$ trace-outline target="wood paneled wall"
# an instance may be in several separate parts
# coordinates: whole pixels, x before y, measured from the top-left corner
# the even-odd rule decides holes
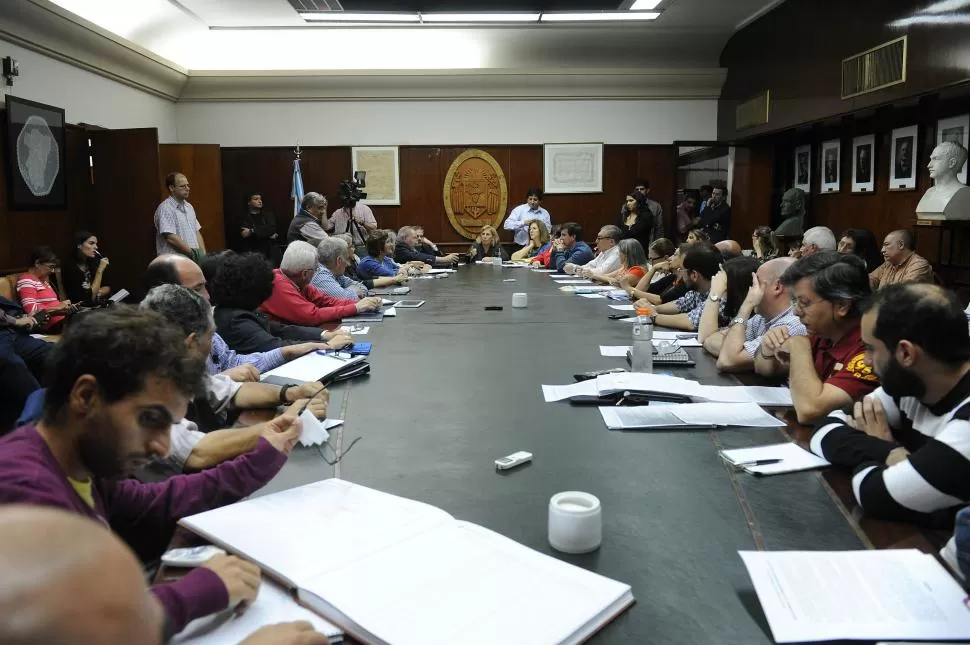
[[[159,144],[160,175],[159,179],[161,199],[166,199],[170,194],[165,184],[165,177],[170,172],[180,172],[188,178],[191,188],[189,200],[195,210],[201,226],[206,248],[211,251],[224,249],[226,245],[222,183],[222,163],[219,145],[195,144]]]
[[[65,130],[67,186],[67,208],[62,210],[41,210],[19,211],[10,210],[8,205],[4,159],[6,147],[0,157],[0,272],[10,269],[22,268],[27,265],[32,248],[41,245],[50,246],[64,262],[71,256],[75,231],[83,228],[92,228],[96,225],[89,217],[90,183],[87,137],[83,129],[69,124]]]
[[[411,224],[422,224],[429,239],[447,244],[467,245],[467,241],[452,229],[444,209],[442,188],[449,165],[468,148],[480,148],[495,157],[505,174],[509,191],[509,209],[524,202],[528,188],[543,185],[543,146],[479,146],[444,147],[402,146],[399,151],[402,201],[400,206],[372,207],[381,227],[394,229]],[[625,195],[638,177],[646,177],[651,183],[651,196],[663,204],[668,231],[673,217],[677,158],[674,146],[640,146],[606,145],[604,151],[604,192],[596,194],[574,195],[546,195],[543,204],[550,212],[554,223],[576,221],[583,226],[587,241],[592,240],[599,226],[616,221]],[[245,206],[246,194],[261,191],[266,207],[276,213],[279,232],[284,236],[292,214],[290,195],[293,153],[291,148],[273,147],[269,148],[222,148],[223,193],[226,213],[227,240],[231,243],[235,235],[236,223]],[[351,177],[351,152],[349,147],[321,148],[304,148],[301,165],[305,190],[321,192],[329,198],[331,211],[338,207],[337,193],[340,182]],[[510,241],[512,236],[503,231],[503,239]]]

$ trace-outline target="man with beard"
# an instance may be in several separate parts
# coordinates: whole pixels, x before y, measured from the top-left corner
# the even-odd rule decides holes
[[[62,509],[107,525],[145,561],[157,560],[165,550],[179,519],[238,501],[265,486],[281,469],[301,430],[300,419],[288,414],[275,419],[252,451],[198,474],[176,476],[158,484],[144,484],[125,476],[169,452],[171,425],[181,420],[206,368],[188,349],[183,333],[157,313],[121,307],[87,313],[71,325],[55,348],[50,361],[50,376],[42,421],[21,428],[0,440],[0,504],[18,503]],[[258,567],[230,556],[216,557],[178,581],[151,589],[164,609],[166,635],[178,633],[192,620],[256,598],[261,577]]]
[[[928,284],[900,284],[880,289],[868,304],[860,326],[866,349],[865,361],[881,379],[882,386],[853,407],[852,415],[836,411],[822,422],[811,440],[811,450],[838,466],[853,470],[853,491],[858,502],[868,515],[884,519],[912,521],[931,525],[950,524],[951,514],[943,512],[970,501],[970,362],[970,340],[965,314],[955,294]]]
[[[791,335],[787,327],[775,327],[766,333],[755,356],[755,371],[762,376],[773,377],[789,374],[789,383],[798,423],[815,423],[832,411],[847,407],[878,387],[878,379],[865,362],[865,347],[860,336],[861,304],[871,293],[865,265],[861,258],[832,251],[823,251],[797,261],[782,274],[781,283],[791,289],[793,310],[807,330],[809,336]]]
[[[689,289],[683,296],[674,301],[653,307],[647,299],[638,300],[634,307],[654,309],[656,313],[655,324],[659,326],[688,331],[696,331],[707,300],[709,299],[719,307],[719,312],[723,312],[724,302],[720,295],[713,294],[709,296],[712,278],[717,274],[723,258],[720,251],[709,244],[695,244],[686,252],[682,264],[677,270],[679,278]],[[726,320],[719,319],[719,323],[726,324]]]

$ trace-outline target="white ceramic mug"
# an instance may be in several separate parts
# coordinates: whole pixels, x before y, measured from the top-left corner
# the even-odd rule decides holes
[[[513,293],[512,307],[516,308],[526,308],[528,305],[528,298],[527,293],[518,292],[520,293]]]
[[[548,514],[548,539],[551,546],[560,551],[574,554],[590,552],[600,547],[602,540],[602,509],[598,498],[588,493],[577,491],[569,491],[556,494],[550,499]]]

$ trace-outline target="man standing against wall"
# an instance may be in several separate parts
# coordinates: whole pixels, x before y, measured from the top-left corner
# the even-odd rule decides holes
[[[154,221],[156,232],[156,254],[160,255],[172,253],[183,254],[197,261],[206,253],[204,241],[194,207],[187,201],[190,191],[190,185],[184,174],[173,172],[166,175],[166,186],[170,194],[157,208],[154,215]]]

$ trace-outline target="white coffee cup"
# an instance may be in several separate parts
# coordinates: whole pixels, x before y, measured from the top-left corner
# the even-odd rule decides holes
[[[590,552],[600,547],[602,540],[602,509],[598,498],[588,493],[577,491],[569,491],[556,494],[550,500],[548,514],[548,539],[551,546],[560,551],[573,554]]]
[[[528,305],[528,297],[527,293],[518,292],[520,293],[513,293],[512,307],[516,308],[526,308]]]

